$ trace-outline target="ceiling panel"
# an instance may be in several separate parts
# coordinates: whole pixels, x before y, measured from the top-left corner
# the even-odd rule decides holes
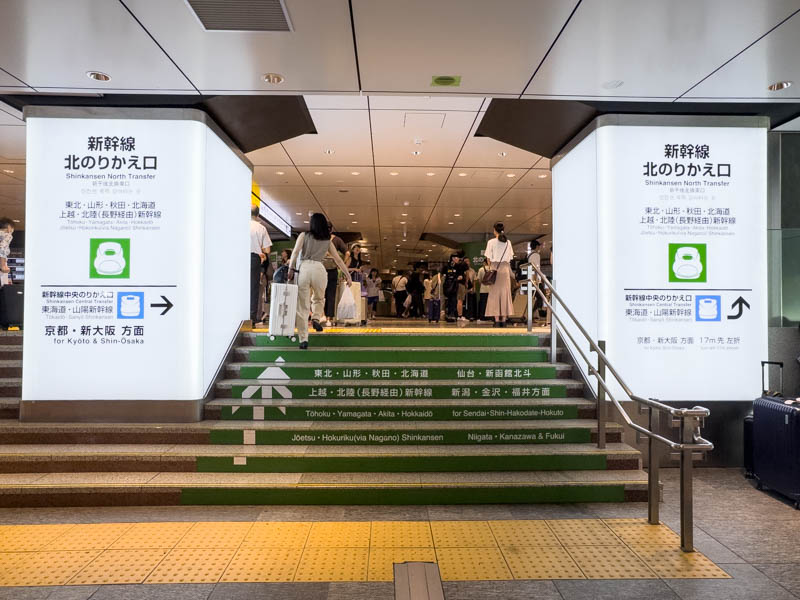
[[[510,233],[516,232],[523,224],[536,215],[547,209],[535,208],[517,208],[507,212],[503,210],[494,209],[479,218],[472,226],[469,231],[473,233],[491,232],[495,223],[502,222],[506,231]]]
[[[286,166],[292,164],[291,160],[281,144],[275,144],[250,152],[246,154],[247,158],[256,166],[263,165],[271,165]]]
[[[425,229],[427,232],[438,232],[461,233],[468,231],[469,227],[487,210],[484,208],[470,208],[454,209],[451,207],[437,206],[432,212],[429,222]],[[455,214],[461,215],[456,218]],[[454,225],[449,225],[451,221]]]
[[[387,95],[370,95],[369,100],[369,106],[371,110],[427,111],[431,112],[442,111],[458,111],[479,112],[484,104],[485,98],[450,96],[409,96]]]
[[[465,168],[456,168],[447,183],[447,188],[460,188],[464,187],[471,188],[494,188],[505,189],[514,186],[526,173],[526,169],[501,169],[479,168]]]
[[[25,91],[30,92],[34,91],[24,83],[3,70],[4,65],[0,62],[0,91],[5,91],[13,93],[17,93]]]
[[[550,189],[552,187],[551,172],[547,169],[537,169],[532,169],[524,176],[520,180],[516,187],[525,188]]]
[[[800,65],[797,60],[798,44],[800,37],[800,15],[796,15],[767,36],[756,43],[686,94],[685,98],[755,98],[775,100],[800,98]],[[795,85],[783,90],[773,92],[766,89],[773,83],[786,80],[793,81]]]
[[[507,192],[497,203],[495,207],[499,209],[513,208],[517,207],[524,208],[528,208],[532,207],[541,209],[551,206],[552,202],[552,195],[550,189],[527,189],[517,187]]]
[[[376,165],[389,166],[401,165],[420,166],[452,166],[475,120],[477,113],[437,111],[430,112],[393,110],[371,111],[375,158]],[[419,156],[412,153],[419,152]]]
[[[311,110],[310,113],[317,130],[318,134],[305,134],[285,141],[282,144],[296,165],[336,165],[343,166],[372,164],[372,146],[370,134],[369,112],[365,110]],[[330,154],[325,150],[333,150]]]
[[[573,9],[575,2],[544,0],[501,0],[494,2],[479,0],[407,0],[400,2],[389,0],[352,0],[362,85],[365,91],[435,93],[520,94],[527,82]],[[459,88],[431,87],[431,77],[439,75],[462,76]]]
[[[434,206],[439,198],[441,188],[421,187],[402,187],[381,186],[377,187],[378,201],[379,206],[401,206],[410,208],[424,206]]]
[[[241,32],[205,31],[185,0],[125,0],[132,11],[199,89],[203,91],[358,91],[358,85],[348,0],[285,0],[294,31],[288,32]],[[264,73],[279,73],[286,81],[278,85],[265,83],[262,79]]]
[[[8,125],[9,126],[19,126],[24,127],[24,122],[15,116],[4,111],[0,107],[0,126]]]
[[[506,190],[495,188],[455,188],[448,186],[442,193],[439,199],[439,205],[444,206],[458,208],[482,208],[487,209],[492,206]]]
[[[288,186],[294,187],[306,185],[295,167],[288,166],[276,167],[255,166],[254,168],[253,177],[256,183],[263,187]]]
[[[0,126],[0,159],[24,160],[26,153],[26,128],[17,126]]]
[[[314,166],[300,167],[299,170],[306,182],[310,185],[320,187],[361,187],[365,186],[374,188],[375,182],[373,165],[366,165],[351,167],[333,167],[320,165]]]
[[[354,95],[340,95],[333,94],[329,95],[304,95],[304,99],[309,109],[337,109],[364,110],[368,109],[368,101],[366,96],[353,94]]]
[[[12,184],[0,184],[0,195],[16,203],[24,203],[25,197],[25,186],[17,183]]]
[[[450,173],[450,167],[433,168],[429,167],[405,167],[375,167],[378,187],[424,187],[435,188],[440,190],[444,185]]]
[[[374,188],[362,187],[342,188],[320,187],[312,186],[311,189],[318,201],[321,207],[326,210],[330,207],[352,207],[376,206],[376,193]],[[347,190],[345,193],[341,190]]]
[[[674,98],[680,95],[795,11],[800,9],[800,0],[705,0],[701,2],[694,0],[584,0],[525,92],[526,95],[557,95]],[[612,82],[624,82],[614,89]]]
[[[484,167],[517,168],[529,169],[542,157],[538,155],[487,137],[475,137],[475,133],[485,113],[480,113],[479,117],[474,124],[467,140],[456,163],[456,167]]]
[[[24,183],[26,175],[26,167],[24,164],[16,163],[4,163],[0,162],[0,182],[9,183]],[[6,178],[4,182],[2,178]]]
[[[532,217],[514,229],[508,231],[512,234],[527,233],[533,233],[544,234],[552,232],[552,209],[545,209]]]
[[[124,7],[121,2],[89,0],[72,0],[68,2],[55,2],[51,0],[5,0],[2,4],[2,17],[0,21],[0,66],[40,91],[47,88],[66,88],[78,90],[171,90],[194,91],[191,85]],[[112,76],[109,82],[94,81],[85,75],[90,70],[100,71]],[[151,8],[159,10],[169,2],[148,2]],[[164,21],[165,27],[171,27],[172,23]]]

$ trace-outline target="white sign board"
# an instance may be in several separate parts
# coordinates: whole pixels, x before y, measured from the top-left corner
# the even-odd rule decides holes
[[[665,400],[747,400],[760,393],[760,361],[767,358],[766,203],[766,130],[762,128],[633,126],[604,126],[581,144],[596,144],[596,154],[588,158],[596,164],[597,314],[596,337],[607,341],[609,358],[635,393]],[[581,163],[563,161],[569,173],[558,173],[561,163],[554,168],[554,204],[570,201],[557,194],[556,178],[579,177]],[[554,210],[557,230],[556,253],[570,241],[567,216]],[[580,275],[563,272],[555,261],[556,280],[579,279]]]
[[[204,312],[210,301],[208,288],[241,295],[244,300],[233,298],[229,303],[246,318],[247,213],[249,209],[250,172],[204,123],[192,120],[152,120],[109,118],[59,118],[35,116],[27,119],[26,287],[23,386],[23,400],[184,400],[202,398],[208,381]],[[222,170],[229,212],[242,211],[241,225],[229,232],[225,223],[208,227],[206,216],[214,187],[207,173],[206,162],[222,146],[237,165]],[[232,263],[242,262],[242,266],[207,274],[204,258],[210,244],[227,244]],[[221,317],[233,334],[227,313]],[[215,278],[214,286],[204,286],[209,277]]]

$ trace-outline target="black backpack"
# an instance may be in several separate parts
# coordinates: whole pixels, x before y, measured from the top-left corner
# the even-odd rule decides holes
[[[458,289],[458,283],[457,279],[458,275],[457,271],[454,269],[449,269],[446,274],[444,280],[443,289],[445,296],[451,296],[457,293]]]

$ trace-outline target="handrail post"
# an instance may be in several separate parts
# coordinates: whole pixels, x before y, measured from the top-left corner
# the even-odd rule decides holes
[[[683,449],[680,453],[680,525],[681,549],[685,552],[694,552],[693,539],[693,491],[692,487],[693,481],[693,449]],[[682,417],[680,425],[680,438],[682,444],[693,444],[694,427],[697,417]]]
[[[550,302],[551,307],[550,312],[551,340],[550,341],[551,348],[550,361],[554,365],[557,361],[557,346],[558,328],[557,321],[554,315],[556,308],[556,300],[554,292],[555,281],[551,279],[550,284],[551,295]]]
[[[532,265],[528,265],[527,270],[527,329],[528,333],[531,333],[533,328],[533,275],[534,271]]]
[[[648,454],[649,458],[648,469],[648,522],[652,525],[659,525],[659,515],[660,492],[659,481],[660,455],[659,442],[653,437],[649,435],[648,440]],[[654,407],[648,407],[649,413],[649,430],[655,434],[659,429],[659,425],[660,411]]]
[[[606,392],[603,386],[598,384],[597,399],[597,421],[598,425],[597,432],[597,447],[603,450],[606,446]],[[598,377],[605,383],[606,367],[604,359],[598,353]],[[606,348],[606,342],[603,340],[598,340],[598,345],[603,354],[605,354]]]

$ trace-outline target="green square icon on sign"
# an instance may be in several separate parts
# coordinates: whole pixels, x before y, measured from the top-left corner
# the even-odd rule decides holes
[[[130,239],[122,239],[90,238],[89,275],[91,279],[106,279],[110,278],[121,279],[128,279],[130,275]]]
[[[686,243],[669,243],[668,266],[669,282],[681,283],[679,282],[703,283],[707,282],[707,251],[706,244]]]

